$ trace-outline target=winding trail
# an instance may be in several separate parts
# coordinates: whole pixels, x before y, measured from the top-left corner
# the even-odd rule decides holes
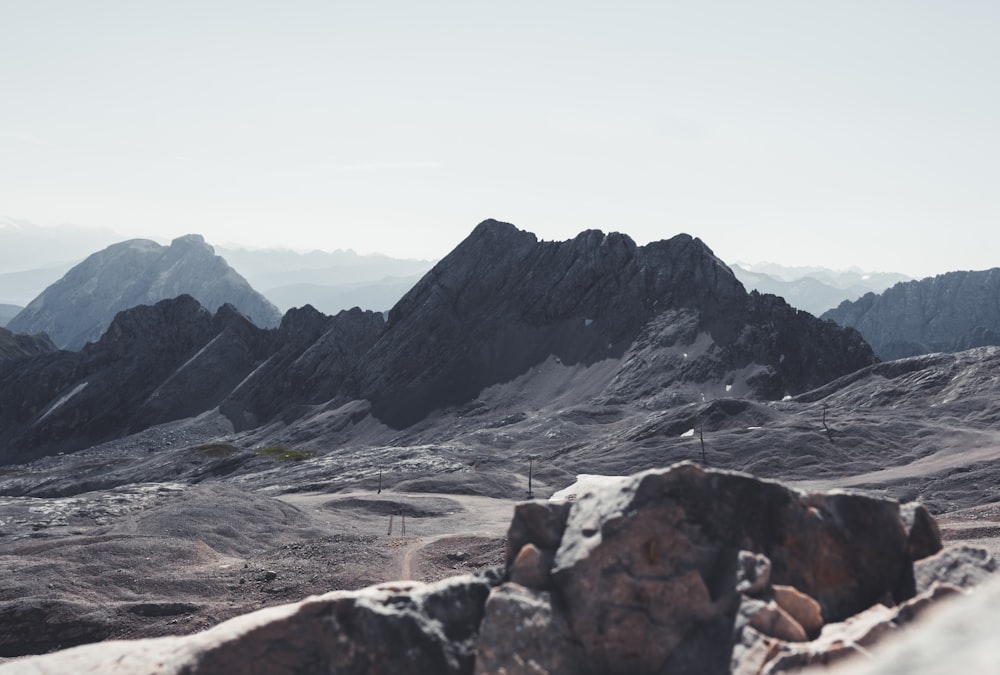
[[[382,577],[386,580],[413,580],[420,576],[418,552],[430,545],[443,539],[469,537],[502,537],[506,532],[513,514],[515,500],[477,496],[436,493],[407,493],[363,491],[353,491],[344,493],[296,493],[281,495],[277,498],[310,513],[317,525],[330,534],[374,535],[384,542],[389,558],[382,562]],[[374,507],[387,501],[405,502],[416,506],[445,498],[454,504],[454,510],[435,516],[406,516],[407,535],[387,534],[386,525],[389,517]],[[374,503],[371,512],[358,508],[358,500]],[[397,523],[393,529],[398,533],[401,523]],[[339,507],[340,500],[349,506]],[[372,565],[381,564],[373,560]]]

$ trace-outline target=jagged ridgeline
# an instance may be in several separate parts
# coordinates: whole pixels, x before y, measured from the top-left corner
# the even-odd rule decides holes
[[[263,329],[226,304],[215,315],[188,295],[119,313],[101,339],[76,353],[57,352],[0,364],[0,456],[6,463],[84,447],[165,422],[214,411],[238,430],[248,430],[278,419],[286,428],[300,426],[299,438],[348,429],[366,416],[397,430],[454,407],[468,404],[494,385],[559,377],[568,402],[660,408],[691,403],[706,395],[771,399],[801,393],[875,362],[873,352],[858,333],[797,310],[775,296],[747,293],[728,267],[698,239],[684,235],[638,247],[627,235],[587,230],[568,242],[546,242],[509,224],[487,220],[417,283],[387,315],[355,309],[330,317],[307,307],[289,311],[276,329]],[[323,413],[326,425],[309,425],[310,416]]]
[[[917,281],[899,283],[880,294],[869,293],[854,302],[845,302],[823,314],[823,318],[858,329],[882,360],[891,360],[937,352],[957,352],[981,346],[1000,345],[1000,267],[981,271],[956,271]]]

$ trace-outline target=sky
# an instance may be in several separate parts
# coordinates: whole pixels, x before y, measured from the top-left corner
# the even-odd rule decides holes
[[[1000,4],[991,0],[647,2],[310,1],[0,0],[0,214],[41,224],[73,223],[166,240],[195,231],[214,244],[376,251],[400,257],[440,258],[486,217],[508,221],[545,239],[567,239],[588,228],[625,232],[641,244],[685,232],[699,237],[724,260],[903,272],[912,276],[1000,266]]]

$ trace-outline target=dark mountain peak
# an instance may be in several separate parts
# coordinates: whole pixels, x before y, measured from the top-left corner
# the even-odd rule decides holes
[[[373,413],[392,427],[406,427],[436,408],[468,401],[491,384],[509,381],[552,357],[565,366],[621,358],[642,335],[645,353],[671,365],[677,355],[658,357],[677,321],[685,324],[684,341],[704,335],[727,354],[714,354],[712,367],[688,365],[662,373],[663,383],[677,378],[725,377],[728,371],[760,372],[751,389],[763,397],[778,397],[870,363],[873,357],[858,335],[826,338],[826,333],[845,333],[784,305],[754,304],[731,270],[699,239],[683,234],[639,248],[628,235],[588,230],[567,241],[546,242],[509,224],[487,221],[428,273],[391,311],[388,328],[368,355],[371,361],[361,377],[361,395],[373,402]],[[782,366],[781,346],[793,343],[795,332],[809,329],[822,346],[802,349],[800,357]],[[619,380],[629,396],[648,384],[650,370],[642,368]],[[769,314],[780,311],[783,317],[780,328],[774,327]],[[856,348],[849,358],[835,352],[845,347]]]
[[[477,225],[469,236],[466,241],[477,241],[486,240],[497,242],[529,236],[535,240],[535,235],[520,229],[509,223],[492,219],[486,219]]]
[[[174,298],[161,301],[153,305],[140,305],[117,313],[107,330],[96,343],[89,343],[83,351],[92,354],[104,354],[117,358],[138,353],[147,353],[163,345],[173,349],[183,349],[183,345],[200,341],[211,331],[213,314],[190,295],[183,294]]]

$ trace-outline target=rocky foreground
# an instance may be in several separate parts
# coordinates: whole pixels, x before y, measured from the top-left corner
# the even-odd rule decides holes
[[[742,474],[707,470],[684,462],[667,469],[649,470],[576,495],[566,502],[530,502],[517,505],[507,536],[506,566],[489,573],[455,577],[436,583],[396,582],[354,591],[338,591],[242,616],[193,636],[106,642],[0,664],[0,673],[283,673],[288,672],[385,673],[773,673],[833,662],[864,651],[936,602],[988,577],[996,564],[984,549],[942,546],[936,522],[922,506],[836,492],[807,494]]]

